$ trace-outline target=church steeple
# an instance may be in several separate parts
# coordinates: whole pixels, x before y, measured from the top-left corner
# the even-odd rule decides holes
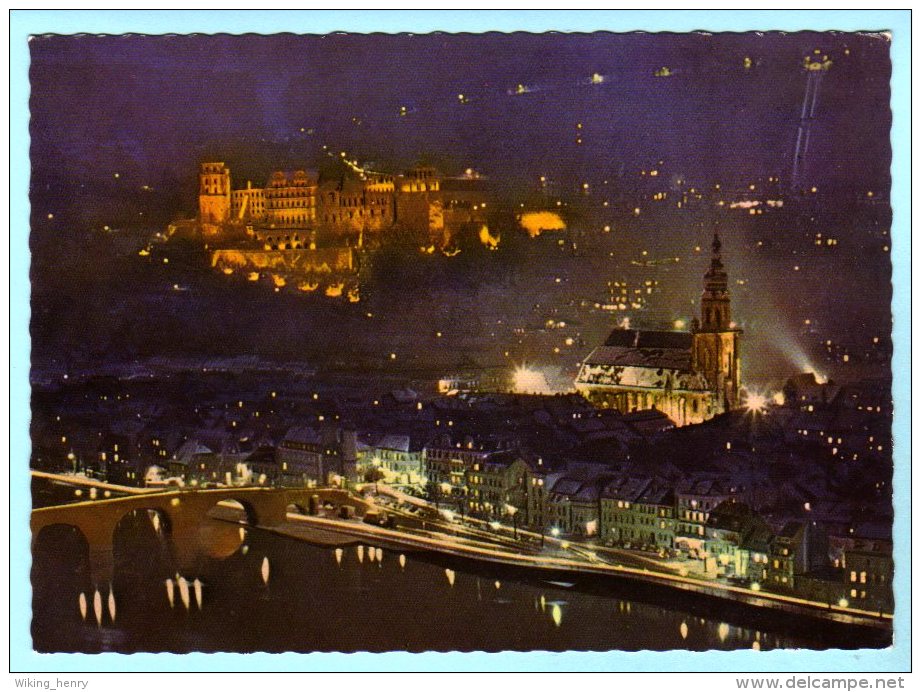
[[[720,332],[729,330],[731,321],[730,308],[730,300],[728,286],[728,277],[722,262],[721,251],[722,246],[718,231],[714,233],[710,266],[704,277],[704,289],[701,301],[701,331],[710,332]]]
[[[718,403],[718,409],[723,411],[738,407],[741,384],[740,340],[741,332],[731,321],[729,286],[728,277],[722,261],[722,244],[718,232],[714,232],[710,265],[704,277],[704,288],[701,301],[701,326],[694,334],[692,363],[695,370],[704,375]]]

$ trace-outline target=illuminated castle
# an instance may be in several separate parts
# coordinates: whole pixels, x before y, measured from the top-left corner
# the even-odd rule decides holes
[[[575,382],[576,390],[597,405],[626,413],[654,408],[664,413],[679,426],[701,422],[739,406],[741,364],[739,351],[741,332],[731,320],[728,278],[722,263],[720,238],[715,233],[710,266],[705,276],[701,305],[701,320],[693,319],[691,332],[614,329],[602,346],[595,349],[584,361]]]
[[[362,171],[355,175],[319,182],[317,174],[305,170],[277,171],[271,174],[265,187],[255,187],[248,181],[245,188],[233,189],[230,169],[222,162],[201,163],[199,175],[199,223],[204,236],[231,238],[243,227],[267,249],[300,249],[306,247],[311,233],[322,240],[321,244],[339,244],[388,229],[399,223],[404,228],[427,232],[434,242],[442,244],[465,223],[485,223],[486,195],[482,179],[474,174],[459,178],[445,178],[432,168],[418,167],[398,176]]]

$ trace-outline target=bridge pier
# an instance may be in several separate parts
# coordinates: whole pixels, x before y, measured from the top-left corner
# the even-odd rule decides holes
[[[199,570],[204,556],[204,546],[199,545],[199,530],[203,516],[191,516],[187,514],[174,518],[169,539],[173,565],[176,572],[186,576]]]
[[[113,579],[114,573],[113,528],[109,521],[89,521],[81,521],[78,525],[87,541],[90,572],[91,581],[96,588],[108,587]]]
[[[114,561],[112,545],[107,546],[103,545],[91,545],[89,552],[90,572],[92,583],[98,588],[111,583],[114,576]]]

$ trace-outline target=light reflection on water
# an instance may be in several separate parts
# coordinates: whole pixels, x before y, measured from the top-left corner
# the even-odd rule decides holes
[[[100,628],[91,616],[84,622],[75,606],[82,592],[94,593],[85,571],[49,574],[59,566],[37,550],[33,575],[36,603],[33,631],[35,647],[42,651],[278,651],[572,650],[769,649],[784,646],[817,646],[805,640],[794,641],[703,618],[694,618],[681,610],[559,587],[540,581],[523,583],[505,576],[499,579],[432,564],[411,553],[390,552],[369,544],[352,549],[322,548],[253,530],[246,532],[246,552],[241,547],[242,534],[236,526],[216,523],[207,529],[224,554],[235,541],[238,548],[224,560],[207,559],[196,573],[176,575],[162,553],[144,562],[116,558],[117,571],[113,586],[118,605],[118,622],[104,621]],[[150,555],[163,545],[139,535],[136,545],[124,544]],[[271,580],[264,578],[270,564]]]

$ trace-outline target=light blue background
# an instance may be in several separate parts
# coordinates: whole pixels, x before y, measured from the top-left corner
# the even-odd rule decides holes
[[[13,11],[10,26],[11,85],[10,366],[10,671],[169,671],[473,670],[772,671],[905,671],[910,669],[911,604],[910,599],[910,173],[910,13],[906,11],[522,11],[172,11]],[[892,32],[893,186],[891,196],[894,209],[892,233],[894,342],[895,527],[896,589],[895,645],[890,650],[849,652],[771,651],[706,652],[434,654],[236,654],[40,655],[32,651],[29,631],[31,595],[29,581],[30,535],[28,521],[31,502],[28,474],[29,444],[29,234],[28,35],[43,33],[326,33],[334,31],[374,32],[593,31],[688,31],[701,29],[713,32],[756,30],[888,30]]]

